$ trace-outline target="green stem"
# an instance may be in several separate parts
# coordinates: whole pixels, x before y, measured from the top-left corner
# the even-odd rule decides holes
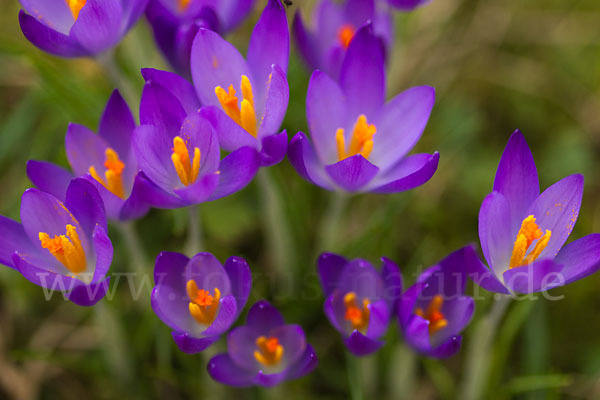
[[[189,228],[187,241],[185,247],[185,251],[187,255],[191,257],[196,254],[204,248],[202,237],[202,232],[200,224],[200,220],[199,205],[193,205],[188,207],[189,218],[188,219],[188,226]]]
[[[417,358],[413,350],[409,348],[403,343],[398,343],[393,351],[391,364],[388,372],[388,376],[392,398],[400,400],[406,400],[416,398],[414,397],[417,369]]]
[[[135,89],[130,81],[119,67],[116,58],[116,52],[114,48],[101,54],[96,58],[97,62],[101,65],[106,75],[111,82],[121,93],[126,100],[130,107],[134,109],[137,108],[139,100]]]
[[[126,250],[129,258],[129,264],[133,272],[135,272],[141,280],[142,276],[151,270],[146,268],[149,264],[146,258],[145,253],[134,226],[133,222],[128,221],[123,223],[115,224],[120,233],[125,243]]]
[[[346,351],[346,356],[347,372],[350,391],[350,396],[352,400],[363,400],[364,398],[363,384],[362,379],[360,367],[360,359]]]
[[[286,217],[278,190],[268,173],[268,170],[263,168],[258,171],[257,178],[262,198],[262,208],[263,216],[266,222],[266,230],[267,244],[274,272],[281,276],[284,272],[291,271],[292,267],[291,264],[295,259],[288,219]]]
[[[317,251],[320,253],[322,251],[332,251],[336,249],[336,245],[340,242],[337,241],[340,230],[340,224],[343,213],[350,196],[344,192],[339,192],[337,191],[332,193],[328,207],[322,219],[321,225],[319,230],[318,245]]]
[[[486,386],[490,364],[492,357],[491,350],[492,344],[500,322],[510,302],[511,298],[505,295],[495,295],[500,297],[496,298],[489,313],[479,321],[475,330],[471,337],[472,341],[467,351],[466,357],[465,372],[462,385],[460,399],[467,400],[478,400],[483,398],[483,392]]]

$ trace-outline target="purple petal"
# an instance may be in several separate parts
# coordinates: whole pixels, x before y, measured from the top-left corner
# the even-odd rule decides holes
[[[560,250],[554,261],[558,264],[563,264],[564,268],[562,272],[566,284],[570,283],[588,276],[596,272],[600,267],[600,234],[591,234],[566,245],[566,246]]]
[[[73,25],[70,32],[71,37],[92,54],[96,54],[108,49],[114,45],[120,40],[122,33],[121,27],[123,10],[120,2],[112,0],[87,0],[85,5],[81,10],[78,18]]]
[[[205,202],[212,196],[219,184],[219,174],[213,173],[199,178],[193,185],[175,189],[174,192],[184,201],[188,204],[199,204]]]
[[[467,266],[468,272],[468,276],[474,283],[488,291],[506,294],[510,294],[502,282],[498,279],[494,273],[477,258],[472,260]]]
[[[51,194],[56,197],[64,200],[67,188],[73,176],[71,172],[59,166],[48,162],[33,160],[28,160],[26,169],[28,177],[37,188]]]
[[[339,276],[339,288],[342,293],[355,292],[358,298],[366,298],[373,302],[381,299],[383,295],[384,283],[382,277],[372,265],[368,261],[361,259],[354,259],[347,264]]]
[[[93,184],[82,178],[74,178],[68,186],[64,203],[66,207],[73,215],[87,234],[91,235],[97,225],[107,231],[106,215],[103,202],[98,192]]]
[[[307,344],[305,352],[297,362],[287,370],[286,379],[290,380],[299,378],[311,372],[317,367],[318,361],[316,354],[314,350],[310,344]]]
[[[261,370],[256,376],[253,381],[255,385],[264,387],[269,388],[278,385],[286,379],[287,371],[285,370],[278,373],[266,373]]]
[[[259,336],[264,335],[268,335],[270,331],[254,326],[246,326],[248,325],[235,328],[227,335],[227,346],[229,355],[235,364],[247,370],[251,370],[258,371],[263,366],[254,358],[254,352],[256,349],[256,341]]]
[[[337,254],[325,252],[320,255],[317,262],[317,267],[320,281],[323,292],[326,297],[330,296],[333,291],[339,286],[340,280],[340,275],[344,268],[348,263],[347,259]]]
[[[49,2],[46,0],[19,0],[26,13],[36,18],[40,22],[48,27],[57,31],[65,35],[68,35],[70,29],[74,22],[73,16],[66,2]]]
[[[391,305],[395,305],[402,294],[403,288],[403,279],[399,268],[395,262],[385,257],[381,257],[382,264],[381,275],[384,282],[383,298]],[[391,311],[395,314],[395,310]]]
[[[220,300],[220,307],[217,316],[210,326],[203,332],[203,335],[208,337],[217,336],[217,337],[226,332],[236,320],[239,313],[236,304],[236,299],[231,295],[227,295]]]
[[[199,288],[207,290],[211,292],[217,287],[220,291],[222,296],[224,297],[231,294],[231,285],[227,274],[220,262],[215,256],[207,252],[201,252],[192,257],[185,270],[185,284],[190,280],[195,280]]]
[[[243,369],[235,364],[231,359],[228,354],[219,354],[211,359],[207,365],[207,369],[212,379],[223,384],[236,387],[247,387],[253,385],[253,380],[256,374],[254,371]]]
[[[319,159],[322,163],[331,163],[338,160],[336,142],[335,138],[337,129],[342,128],[349,130],[352,129],[349,118],[350,116],[343,93],[338,85],[331,78],[321,71],[315,71],[312,75],[309,84],[306,100],[306,114],[312,142],[313,142]]]
[[[122,22],[123,26],[122,28],[123,32],[128,31],[137,21],[143,13],[149,1],[150,0],[124,0],[122,3],[123,10],[122,17],[123,21]]]
[[[140,108],[140,123],[142,124],[155,126],[159,131],[171,134],[178,133],[187,113],[175,95],[166,88],[153,81],[151,81],[145,84],[142,94]]]
[[[219,336],[206,337],[200,338],[192,337],[187,333],[183,332],[179,332],[173,331],[172,336],[178,348],[183,352],[187,354],[196,354],[201,352],[210,347],[213,343],[219,339]]]
[[[143,174],[138,172],[136,175],[131,193],[128,199],[123,204],[121,208],[117,219],[123,221],[141,218],[149,211],[150,205],[145,200],[143,194],[144,179]]]
[[[69,292],[82,283],[82,281],[60,273],[54,272],[56,271],[47,268],[51,266],[38,266],[32,263],[35,260],[30,259],[27,254],[22,254],[15,252],[12,256],[12,263],[19,272],[28,280],[36,285],[56,291],[65,292]]]
[[[324,168],[318,160],[312,145],[303,132],[298,132],[291,141],[288,147],[288,157],[290,162],[300,176],[309,182],[322,187],[328,190],[333,190],[333,186],[329,183],[329,179]]]
[[[347,22],[351,24],[356,27],[363,25],[367,20],[372,20],[374,15],[375,9],[375,0],[348,0],[344,5],[344,13],[347,19]]]
[[[86,127],[78,124],[70,123],[65,138],[65,147],[69,163],[75,175],[79,176],[86,175],[89,171],[89,169],[92,165],[101,176],[105,169],[104,165],[105,159],[105,152],[108,146],[104,139],[94,133]]]
[[[105,296],[108,290],[110,281],[110,277],[106,277],[104,280],[88,284],[80,284],[74,287],[72,291],[69,292],[68,297],[70,301],[80,306],[93,306]]]
[[[335,183],[343,189],[350,192],[357,191],[367,185],[375,176],[378,172],[379,168],[371,163],[361,155],[358,154],[347,158],[334,164],[328,165],[325,168],[327,172]]]
[[[314,34],[306,28],[302,19],[301,13],[298,11],[295,13],[292,27],[294,35],[293,36],[297,51],[307,65],[309,70],[317,69],[320,64],[320,47]]]
[[[284,320],[280,312],[267,301],[266,300],[262,300],[255,303],[249,310],[247,318],[247,326],[258,329],[261,332],[266,333],[277,327],[285,324]]]
[[[285,9],[279,0],[269,0],[251,35],[247,55],[247,61],[255,82],[260,88],[268,81],[272,66],[277,65],[281,68],[284,76],[287,70],[289,55],[289,33]]]
[[[428,86],[418,86],[406,90],[396,96],[382,107],[372,122],[376,127],[377,131],[373,138],[373,148],[370,157],[381,169],[386,170],[399,162],[418,142],[426,126],[435,102],[435,89]]]
[[[511,232],[516,232],[519,228],[527,210],[539,194],[540,191],[537,170],[532,154],[521,132],[517,130],[511,136],[506,146],[499,164],[494,183],[494,191],[501,193],[507,200],[512,216],[512,227]]]
[[[197,95],[203,105],[211,105],[220,106],[217,98],[215,94],[215,87],[220,86],[227,90],[229,85],[233,85],[237,93],[241,94],[240,85],[242,75],[250,76],[246,62],[235,47],[215,33],[202,27],[197,34],[192,47],[191,56],[191,64],[192,76]]]
[[[248,299],[252,286],[252,277],[250,268],[246,260],[241,257],[232,256],[225,261],[224,268],[230,280],[232,294],[236,299],[237,313],[241,313]]]
[[[258,132],[258,137],[263,138],[267,135],[271,135],[277,133],[286,114],[289,98],[289,87],[285,73],[279,65],[274,64],[271,68],[267,79],[266,90],[266,96],[264,108],[262,111],[262,116]],[[278,2],[279,0],[274,0]]]
[[[377,193],[394,193],[409,190],[419,186],[425,183],[431,179],[437,169],[439,161],[439,152],[432,154],[415,154],[407,157],[401,161],[384,175],[377,176],[371,184],[371,186],[378,185],[381,181],[386,183],[369,191]]]
[[[477,257],[472,246],[467,246],[451,253],[439,262],[433,267],[425,272],[428,276],[423,280],[428,286],[422,290],[420,297],[430,300],[434,296],[439,294],[446,298],[453,298],[460,296],[464,293],[468,269],[467,266],[475,261]]]
[[[143,68],[141,71],[142,75],[146,82],[153,82],[163,87],[171,92],[178,100],[187,114],[200,110],[201,105],[194,88],[192,84],[182,77],[174,73],[151,68]]]
[[[537,261],[531,264],[517,267],[506,270],[503,275],[504,284],[512,291],[525,294],[544,291],[564,284],[564,277],[562,273],[564,266],[546,258],[545,260]]]
[[[171,160],[172,137],[163,133],[157,128],[151,125],[140,125],[134,132],[134,138],[133,142],[135,154],[138,161],[139,167],[150,180],[164,190],[171,193],[175,186],[179,187],[183,186],[178,176]]]
[[[11,219],[0,215],[0,242],[0,263],[12,268],[15,268],[12,261],[12,256],[14,252],[18,252],[22,254],[35,253],[35,251],[29,238],[26,234],[21,224]]]
[[[417,282],[406,290],[401,296],[397,304],[397,308],[398,320],[403,330],[406,330],[412,319],[414,314],[415,305],[424,287],[426,287],[426,284],[422,282]]]
[[[132,161],[130,157],[132,150],[131,144],[133,131],[136,125],[132,114],[127,104],[117,89],[112,94],[107,103],[99,124],[98,133],[106,142],[106,143],[118,153],[121,159],[126,165],[126,170],[129,165],[130,171],[124,172],[129,175],[131,181],[136,172],[136,165]]]
[[[252,10],[255,0],[222,0],[216,2],[216,8],[222,24],[222,32],[228,32],[234,29],[243,21]]]
[[[285,325],[274,328],[269,334],[271,336],[276,337],[284,349],[284,353],[280,363],[284,369],[297,363],[305,352],[307,343],[306,342],[306,336],[301,326],[291,324],[293,325]]]
[[[551,238],[547,246],[541,253],[539,257],[555,257],[568,238],[577,220],[582,199],[584,179],[582,175],[576,174],[564,178],[546,189],[533,203],[526,214],[533,215],[538,219],[536,221],[542,231],[551,230]]]
[[[92,283],[96,283],[104,279],[104,278],[108,272],[112,262],[113,256],[113,248],[112,243],[105,230],[98,224],[94,229],[92,236],[94,246],[94,250],[96,254],[96,260],[92,282]]]
[[[454,337],[466,327],[472,318],[474,311],[474,302],[472,298],[467,296],[462,296],[460,297],[446,299],[443,305],[442,311],[448,323],[446,327],[435,333],[431,339],[432,342],[439,345]]]
[[[387,330],[390,319],[390,312],[391,310],[388,304],[387,300],[383,299],[378,301],[374,302],[369,305],[370,314],[369,315],[369,322],[366,334],[367,337],[374,339],[376,339],[385,334]]]
[[[511,224],[511,218],[510,207],[505,197],[501,193],[493,192],[486,196],[480,209],[479,218],[479,235],[482,249],[484,256],[491,267],[493,272],[499,276],[509,265],[510,258],[512,253],[513,243],[516,238],[516,234],[512,235]]]
[[[258,147],[258,141],[249,133],[228,116],[225,113],[220,107],[212,106],[204,107],[200,110],[200,115],[212,124],[218,136],[220,146],[227,151],[233,151],[245,146],[254,147]]]
[[[370,338],[362,334],[358,330],[354,330],[348,338],[344,339],[344,343],[350,352],[356,356],[364,356],[372,353],[378,350],[383,346],[384,342]]]
[[[255,149],[248,147],[243,147],[230,154],[222,160],[219,169],[220,173],[219,178],[219,184],[209,200],[215,200],[232,194],[242,189],[249,184],[254,177],[260,165],[260,155]]]
[[[188,206],[181,198],[173,194],[173,192],[168,192],[158,186],[147,177],[144,172],[140,171],[136,181],[138,198],[141,204],[145,204],[153,207],[166,209],[177,208]]]
[[[76,41],[69,36],[54,30],[39,22],[36,18],[29,15],[21,10],[19,14],[19,21],[21,29],[25,37],[38,48],[46,52],[63,57],[79,57],[87,55],[87,51]]]
[[[275,165],[282,161],[285,156],[287,151],[288,139],[287,131],[285,130],[280,133],[267,136],[262,139],[262,146],[260,154],[261,160],[261,166],[264,167]]]
[[[344,319],[344,314],[345,312],[343,302],[341,298],[341,294],[339,290],[337,291],[333,291],[326,299],[324,305],[324,312],[327,318],[334,328],[338,331],[344,336],[348,335],[347,323]]]
[[[316,21],[316,31],[320,40],[320,44],[322,48],[329,48],[333,46],[344,52],[337,40],[338,31],[344,24],[346,20],[346,16],[342,7],[339,3],[334,2],[330,0],[323,0],[317,7],[313,17]],[[333,75],[332,78],[336,78]]]
[[[385,51],[382,41],[373,34],[371,23],[358,30],[351,41],[342,64],[340,75],[340,85],[346,97],[349,114],[356,117],[361,114],[372,115],[376,113],[385,101],[385,72],[384,67]]]
[[[448,339],[447,341],[443,343],[429,351],[427,355],[431,357],[441,359],[450,357],[458,353],[460,349],[462,341],[462,336],[459,335]]]

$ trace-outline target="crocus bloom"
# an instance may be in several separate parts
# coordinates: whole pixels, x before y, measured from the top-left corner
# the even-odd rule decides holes
[[[341,190],[349,192],[366,192],[391,193],[411,189],[424,183],[431,178],[437,169],[439,153],[406,155],[419,139],[426,125],[434,103],[434,88],[424,86],[411,88],[384,104],[385,94],[384,51],[380,39],[373,35],[371,25],[364,25],[355,35],[348,48],[341,67],[339,85],[323,72],[315,70],[310,81],[306,100],[307,118],[312,142],[300,131],[290,142],[288,155],[291,163],[303,178],[328,190]]]
[[[397,265],[387,258],[382,258],[382,267],[381,272],[377,272],[369,262],[361,259],[357,259],[350,261],[338,255],[330,253],[323,253],[318,259],[318,269],[321,285],[326,298],[324,306],[325,313],[330,322],[344,337],[344,343],[350,352],[358,356],[367,355],[379,349],[384,343],[378,339],[386,332],[396,302],[402,291],[402,278]]]
[[[277,133],[286,113],[289,96],[289,90],[286,76],[289,54],[289,34],[285,11],[279,0],[269,0],[251,35],[246,61],[240,54],[237,49],[214,32],[203,28],[199,29],[193,44],[191,56],[192,77],[199,101],[204,107],[201,113],[214,125],[218,135],[220,146],[227,151],[233,151],[244,146],[251,146],[261,152],[261,165],[266,166],[276,164],[282,160],[287,150],[287,133]]]
[[[472,298],[464,295],[467,272],[467,265],[478,259],[474,249],[470,245],[452,253],[435,265],[427,269],[420,275],[415,284],[404,292],[398,304],[398,321],[407,343],[417,351],[431,357],[442,358],[453,356],[460,348],[462,338],[459,334],[470,321],[474,311],[474,303]]]
[[[156,208],[173,208],[182,207],[224,197],[243,188],[251,181],[259,167],[260,159],[258,152],[253,148],[246,146],[238,149],[221,160],[218,140],[211,123],[201,116],[196,109],[186,109],[176,96],[161,85],[161,81],[150,80],[145,86],[142,95],[140,110],[141,125],[134,131],[133,146],[139,166],[145,179],[140,179],[142,199]],[[156,74],[176,79],[178,83],[185,80],[172,73]]]
[[[116,45],[134,24],[144,11],[148,0],[21,0],[20,2],[24,10],[20,11],[19,20],[23,33],[29,41],[42,50],[55,55],[65,57],[71,57],[94,56]]]
[[[389,4],[401,11],[405,11],[406,12],[411,11],[418,7],[425,5],[432,0],[387,0]]]
[[[265,300],[255,303],[249,310],[246,325],[235,328],[228,335],[227,340],[228,352],[217,355],[210,360],[207,367],[209,373],[214,380],[227,385],[239,387],[246,387],[255,385],[267,387],[274,386],[286,380],[296,379],[310,373],[317,365],[317,357],[311,345],[307,343],[303,329],[298,325],[292,325],[286,324],[280,312]]]
[[[132,150],[131,139],[135,124],[132,114],[119,92],[115,90],[109,100],[101,118],[97,135],[82,125],[70,124],[65,139],[66,154],[74,174],[52,163],[30,160],[27,165],[27,174],[31,181],[39,188],[64,201],[68,184],[74,176],[85,176],[95,185],[103,200],[108,218],[114,220],[126,220],[143,216],[149,208],[141,199],[139,195],[140,188],[137,163]]]
[[[296,13],[293,26],[295,43],[298,50],[310,70],[318,69],[326,73],[335,80],[337,80],[344,55],[356,31],[368,21],[372,21],[375,35],[382,38],[386,48],[390,48],[393,41],[393,19],[385,3],[378,0],[348,0],[343,3],[337,3],[331,0],[322,0],[315,10],[313,18],[315,25],[313,30],[308,30],[302,19],[300,12]]]
[[[169,62],[177,72],[186,76],[190,76],[190,53],[193,40],[200,26],[224,35],[237,27],[251,11],[255,0],[151,0],[146,10],[146,15],[153,29],[156,43]]]
[[[532,154],[522,134],[517,130],[510,138],[499,163],[492,192],[483,200],[479,216],[479,233],[482,249],[489,268],[480,262],[472,265],[471,278],[484,289],[507,294],[511,292],[528,293],[537,292],[570,283],[596,272],[600,267],[600,234],[592,234],[574,241],[564,246],[577,220],[582,199],[584,179],[582,175],[570,175],[552,185],[540,194],[537,170]]]
[[[177,345],[182,351],[190,354],[202,351],[212,344],[227,330],[240,314],[247,300],[252,284],[250,268],[244,259],[239,257],[230,257],[223,266],[211,253],[199,253],[190,259],[180,253],[162,252],[157,256],[154,273],[155,285],[151,298],[153,310],[163,322],[173,329],[172,335]]]
[[[22,196],[20,213],[21,223],[0,215],[0,263],[17,270],[27,279],[38,286],[63,292],[67,298],[78,305],[87,306],[95,304],[106,294],[110,278],[106,276],[112,260],[113,250],[111,242],[107,235],[107,229],[105,211],[101,198],[94,186],[87,179],[75,178],[68,186],[64,202],[50,194],[36,189],[28,189]]]

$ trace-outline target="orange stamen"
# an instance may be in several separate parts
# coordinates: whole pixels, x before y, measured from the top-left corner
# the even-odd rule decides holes
[[[82,8],[86,5],[86,0],[66,0],[67,5],[70,9],[74,19],[77,20],[80,12]]]
[[[124,188],[122,179],[122,175],[125,165],[120,159],[116,151],[111,148],[107,148],[105,152],[105,159],[104,166],[106,169],[105,174],[105,180],[99,175],[94,166],[90,166],[88,170],[91,176],[111,192],[120,198],[124,198]]]
[[[372,124],[368,125],[365,114],[361,114],[357,119],[353,129],[350,146],[347,151],[346,148],[344,129],[340,128],[336,130],[335,138],[336,142],[339,161],[357,154],[360,154],[367,159],[371,153],[373,148],[373,137],[376,133],[376,127]]]
[[[257,361],[263,365],[268,366],[272,366],[276,365],[280,362],[284,352],[283,346],[281,345],[276,337],[271,337],[259,336],[256,341],[256,345],[258,349],[254,351],[254,356]]]
[[[173,139],[173,145],[171,159],[175,169],[182,184],[188,186],[194,183],[197,179],[200,167],[201,156],[201,152],[199,148],[195,146],[193,159],[190,159],[190,157],[186,143],[181,137],[177,136]]]
[[[352,292],[349,292],[345,294],[343,301],[346,311],[344,316],[345,320],[349,321],[353,329],[360,330],[358,331],[364,332],[368,326],[370,314],[369,305],[370,303],[368,299],[363,299],[362,303],[362,307],[358,306],[356,293]]]
[[[510,258],[509,269],[524,265],[528,265],[537,259],[541,253],[546,247],[551,237],[551,230],[546,230],[544,234],[537,224],[536,219],[533,215],[529,215],[522,222],[521,226],[514,243],[513,251]],[[528,255],[527,252],[535,240],[538,240],[532,251]]]
[[[349,24],[344,24],[338,31],[337,36],[340,43],[344,49],[348,48],[354,36],[355,32],[355,30],[353,26]]]
[[[193,280],[189,280],[186,285],[186,290],[190,300],[189,305],[189,312],[199,324],[209,326],[214,321],[219,305],[221,294],[218,288],[214,288],[214,295],[212,295],[207,291],[203,289],[199,289],[195,281]]]
[[[445,319],[445,315],[441,311],[444,301],[443,297],[440,295],[436,295],[430,302],[425,312],[420,308],[416,308],[415,314],[429,321],[429,334],[432,335],[440,330],[444,328],[448,325],[448,321]]]
[[[74,274],[83,273],[86,269],[86,256],[82,246],[75,226],[68,224],[66,227],[66,235],[56,235],[52,239],[46,232],[39,232],[38,236],[41,243],[42,248],[46,249],[67,269]]]
[[[220,86],[215,87],[215,94],[225,113],[239,125],[254,137],[257,137],[258,130],[252,86],[248,77],[242,74],[241,81],[242,100],[238,106],[238,98],[235,90],[232,84],[228,86],[228,91],[226,91]]]

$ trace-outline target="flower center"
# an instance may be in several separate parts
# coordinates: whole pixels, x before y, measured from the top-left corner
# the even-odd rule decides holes
[[[214,288],[214,295],[212,295],[207,291],[199,288],[194,280],[188,280],[186,287],[187,294],[190,300],[189,305],[189,311],[192,316],[199,323],[208,326],[214,321],[219,305],[221,294],[218,288]]]
[[[105,159],[104,166],[106,169],[105,174],[105,180],[99,175],[94,166],[90,166],[88,170],[91,176],[100,183],[108,190],[120,198],[124,198],[124,190],[122,178],[122,173],[126,165],[120,160],[116,151],[111,148],[107,148],[105,152]]]
[[[339,29],[337,35],[339,42],[345,50],[346,49],[347,49],[355,33],[355,30],[353,26],[349,24],[343,24]]]
[[[75,20],[77,20],[81,9],[86,5],[86,0],[66,0],[66,2],[71,11],[72,14]]]
[[[257,350],[254,351],[254,356],[257,361],[263,365],[268,366],[275,366],[280,362],[284,352],[283,346],[281,345],[276,337],[269,337],[261,336],[256,339]]]
[[[86,269],[86,256],[82,246],[75,226],[68,224],[66,227],[66,235],[55,235],[53,239],[46,233],[40,231],[38,236],[42,247],[47,250],[66,268],[74,274],[83,273]]]
[[[243,99],[238,107],[238,98],[235,90],[232,84],[228,86],[228,93],[220,86],[215,87],[215,93],[225,113],[256,139],[257,135],[257,121],[254,106],[252,85],[246,75],[242,75],[241,80],[241,87]]]
[[[370,311],[368,307],[370,303],[368,299],[363,299],[362,304],[362,308],[358,306],[356,293],[352,292],[347,292],[343,299],[346,312],[344,316],[345,320],[349,321],[353,329],[360,330],[358,331],[364,332],[368,325],[369,321]]]
[[[342,128],[337,129],[335,137],[337,146],[338,157],[338,161],[340,161],[360,153],[367,160],[373,148],[373,137],[376,133],[376,128],[374,124],[368,125],[366,115],[362,114],[358,117],[354,126],[350,145],[347,151],[346,146],[344,133],[344,129]]]
[[[541,253],[546,247],[551,237],[551,230],[546,230],[544,235],[536,222],[536,218],[532,215],[530,215],[523,220],[515,241],[512,254],[510,260],[509,269],[524,265],[528,265],[537,259]],[[538,240],[532,251],[527,256],[527,252],[534,240]]]
[[[178,3],[177,6],[179,12],[183,12],[187,10],[187,8],[189,8],[191,1],[192,0],[178,0],[177,3]]]
[[[201,153],[198,147],[194,147],[194,155],[192,161],[190,158],[187,146],[184,140],[181,137],[177,136],[173,139],[173,145],[171,159],[180,180],[183,185],[188,186],[194,183],[197,179],[200,167]]]
[[[415,314],[429,321],[429,334],[432,335],[447,326],[448,322],[441,310],[445,299],[440,295],[436,295],[429,303],[428,308],[424,311],[419,307],[415,309]]]

